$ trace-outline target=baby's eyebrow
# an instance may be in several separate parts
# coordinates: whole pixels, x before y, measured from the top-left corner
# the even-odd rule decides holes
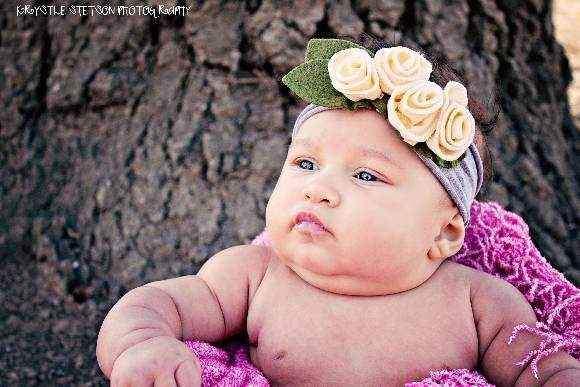
[[[357,151],[361,154],[368,157],[373,157],[379,159],[384,163],[392,165],[400,170],[404,169],[402,165],[387,153],[373,148],[368,147],[364,147],[360,146],[362,147],[357,147]]]
[[[357,146],[355,149],[361,155],[367,157],[376,158],[387,164],[393,165],[395,167],[401,170],[404,170],[403,166],[397,161],[387,153],[370,147]],[[296,146],[301,145],[307,148],[312,149],[319,149],[318,143],[313,142],[309,139],[301,138],[297,138],[292,141],[289,147],[291,149]]]
[[[313,143],[311,140],[302,138],[296,138],[298,139],[293,139],[289,146],[289,150],[299,145],[301,145],[307,148],[312,149],[319,149],[318,143]]]

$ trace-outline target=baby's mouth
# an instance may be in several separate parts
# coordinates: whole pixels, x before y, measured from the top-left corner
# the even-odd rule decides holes
[[[312,212],[300,211],[302,212],[297,213],[293,220],[294,227],[300,232],[306,234],[317,236],[328,234],[333,234],[324,224],[316,214]]]
[[[297,224],[296,223],[295,228],[299,231],[306,234],[310,234],[316,236],[317,236],[329,233],[328,232],[324,227],[314,222],[308,221],[303,221]]]

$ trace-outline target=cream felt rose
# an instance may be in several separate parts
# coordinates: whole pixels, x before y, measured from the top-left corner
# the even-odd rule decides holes
[[[464,86],[457,82],[449,81],[444,90],[444,104],[438,117],[438,120],[433,134],[426,142],[427,146],[438,156],[444,160],[451,161],[458,159],[468,148],[474,139],[475,131],[475,122],[474,118],[467,108],[467,92]]]
[[[411,83],[418,80],[428,80],[432,71],[432,64],[418,52],[402,46],[395,46],[397,47],[382,48],[375,53],[373,60],[379,76],[381,90],[390,95],[396,87],[405,86],[410,86]]]
[[[467,106],[468,102],[467,90],[462,84],[454,81],[449,81],[443,90],[445,98],[446,104],[448,101],[452,101],[464,106]]]
[[[436,83],[424,80],[414,81],[411,85],[403,85],[394,89],[388,101],[387,108],[388,119],[391,124],[401,135],[404,141],[411,145],[426,141],[434,132],[439,112],[444,102],[443,90]]]
[[[467,149],[473,141],[475,132],[475,122],[473,117],[467,108],[457,103],[451,103],[442,111],[441,116],[434,133],[427,141],[427,146],[438,156],[444,160],[451,161],[458,159]]]
[[[379,76],[374,66],[372,58],[367,51],[359,48],[348,48],[337,52],[331,57],[328,63],[328,72],[331,80],[332,86],[350,100],[357,101],[364,99],[374,100],[382,96],[382,92],[379,83]]]

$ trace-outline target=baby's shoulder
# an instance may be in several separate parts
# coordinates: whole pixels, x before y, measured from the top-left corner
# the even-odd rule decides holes
[[[243,245],[242,247],[244,258],[251,267],[248,274],[249,288],[249,298],[248,302],[251,303],[265,276],[268,268],[270,265],[275,255],[271,247],[264,245]]]
[[[517,313],[529,316],[534,316],[532,309],[525,297],[517,288],[506,280],[487,273],[472,269],[474,272],[471,287],[471,297],[474,308],[484,310],[496,314],[500,311],[504,311],[512,313]]]
[[[508,317],[519,318],[523,320],[533,320],[535,315],[531,306],[528,302],[525,297],[514,285],[503,279],[490,274],[464,265],[453,263],[446,269],[451,273],[460,278],[469,286],[470,301],[475,321],[477,324],[482,323],[495,325],[501,324],[504,319]]]
[[[273,253],[272,249],[268,246],[264,245],[246,245],[238,245],[237,247],[245,259],[250,261],[250,263],[259,267],[263,269],[267,266],[271,259]]]
[[[460,264],[454,263],[455,269],[463,275],[470,287],[471,298],[476,300],[484,298],[496,298],[508,300],[521,299],[525,298],[517,288],[507,281],[501,278],[485,272]]]
[[[484,276],[488,275],[488,274],[465,265],[454,262],[450,260],[445,260],[437,271],[437,278],[447,284],[456,284],[469,290],[479,282],[482,281]]]
[[[271,252],[270,247],[255,245],[238,245],[227,248],[217,253],[204,263],[200,271],[201,272],[205,271],[209,267],[221,270],[232,270],[242,274],[246,272],[251,275],[255,272],[259,272],[263,270],[270,260]]]
[[[511,287],[517,291],[515,287],[508,282],[483,271],[458,263],[447,260],[441,266],[442,275],[447,281],[452,278],[457,281],[464,283],[470,288],[472,293],[478,293],[478,290],[482,287],[495,289],[497,291],[509,291]]]
[[[220,251],[206,261],[197,274],[207,282],[227,286],[233,282],[239,283],[250,288],[250,292],[258,287],[263,277],[271,257],[271,251],[269,247],[265,246],[244,244],[230,247]]]
[[[233,256],[240,261],[240,264],[247,268],[250,285],[250,289],[258,287],[264,276],[268,266],[270,263],[273,255],[273,251],[269,246],[261,245],[245,245],[234,246],[236,250]]]
[[[448,278],[453,278],[468,287],[469,299],[475,323],[478,327],[487,326],[499,326],[503,324],[506,319],[511,319],[525,321],[531,321],[535,320],[535,313],[523,294],[513,285],[503,279],[482,271],[463,265],[451,261],[445,268]]]
[[[468,289],[472,304],[495,304],[503,302],[505,307],[515,304],[527,303],[523,294],[514,286],[505,280],[480,270],[461,264],[451,261],[446,261],[441,267],[440,279],[446,283],[455,283]]]

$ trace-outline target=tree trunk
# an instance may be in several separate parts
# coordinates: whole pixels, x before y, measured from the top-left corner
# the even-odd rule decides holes
[[[577,284],[580,277],[578,225],[578,129],[571,119],[565,90],[571,79],[568,62],[554,36],[550,1],[534,0],[299,1],[290,9],[281,3],[250,1],[243,3],[212,0],[192,7],[186,16],[125,16],[72,13],[66,2],[66,16],[17,16],[17,3],[7,1],[0,16],[0,103],[0,170],[1,176],[0,249],[3,258],[0,338],[0,380],[22,385],[51,382],[60,384],[105,383],[94,356],[97,332],[106,312],[125,291],[153,280],[194,273],[203,261],[223,248],[248,242],[264,228],[265,207],[283,163],[293,121],[305,103],[296,101],[279,80],[283,73],[302,62],[308,38],[367,33],[442,53],[469,82],[470,95],[486,99],[498,84],[504,115],[488,139],[494,158],[495,179],[479,200],[494,200],[524,218],[541,253]]]

